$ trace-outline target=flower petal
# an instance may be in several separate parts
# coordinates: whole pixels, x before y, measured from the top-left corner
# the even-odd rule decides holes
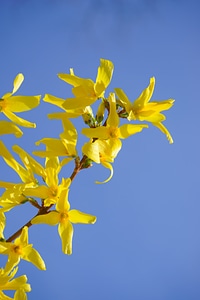
[[[28,111],[38,106],[40,102],[40,95],[36,96],[13,96],[6,99],[6,110],[8,110],[14,112],[21,112]]]
[[[15,78],[13,84],[13,89],[12,94],[13,94],[18,90],[22,83],[24,79],[24,77],[22,73],[19,73]]]
[[[108,168],[110,171],[110,175],[107,179],[102,182],[98,181],[95,181],[96,184],[102,184],[106,183],[111,180],[111,179],[113,175],[113,169],[112,165],[108,162],[104,161],[101,162],[102,166],[105,166],[103,167]]]
[[[66,254],[71,255],[72,253],[72,245],[73,231],[73,227],[71,223],[69,222],[63,222],[65,223],[60,223],[58,226],[58,230],[62,243],[62,251]]]
[[[23,133],[18,126],[17,127],[14,123],[7,121],[2,120],[1,122],[0,120],[0,135],[9,134],[13,134],[18,138],[22,136],[23,134]]]
[[[59,213],[55,211],[52,211],[48,213],[43,215],[39,215],[33,218],[31,221],[32,224],[45,224],[49,225],[54,226],[59,223]]]
[[[94,224],[96,221],[96,216],[95,216],[88,214],[85,213],[78,210],[73,209],[68,212],[70,222],[75,223],[90,224]]]
[[[36,128],[36,124],[28,121],[17,116],[15,114],[8,110],[4,110],[3,112],[6,116],[9,119],[18,125],[31,128]]]
[[[119,128],[120,132],[120,138],[124,139],[129,137],[130,136],[143,130],[143,128],[148,128],[148,125],[144,124],[141,125],[137,124],[139,125],[133,124],[125,124],[123,125]]]

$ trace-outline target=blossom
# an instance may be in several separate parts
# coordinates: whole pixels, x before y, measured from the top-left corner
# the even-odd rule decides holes
[[[51,211],[48,213],[43,215],[39,215],[32,219],[31,223],[34,224],[40,224],[57,225],[58,223],[58,232],[62,242],[62,251],[66,254],[70,255],[72,252],[73,227],[71,223],[73,223],[92,224],[96,222],[96,217],[92,215],[73,209],[74,210],[70,210],[70,204],[68,200],[68,195],[69,189],[64,189],[61,193],[59,198],[56,204],[56,210]]]
[[[12,92],[7,93],[2,96],[0,100],[0,112],[1,112],[10,120],[18,125],[26,127],[36,127],[35,123],[33,123],[23,119],[13,113],[15,113],[22,112],[30,110],[34,108],[39,105],[40,97],[40,95],[36,96],[23,96],[19,95],[17,96],[13,96],[14,93],[18,90],[22,83],[24,79],[24,78],[23,74],[19,73],[15,78],[13,84],[13,88]]]
[[[57,160],[57,158],[47,158],[46,162],[46,166],[45,173],[46,171],[46,176],[44,180],[46,184],[45,185],[41,185],[34,187],[26,188],[23,192],[24,195],[34,197],[41,198],[44,204],[44,206],[48,207],[48,206],[56,204],[59,198],[62,191],[63,190],[67,189],[71,183],[71,182],[70,178],[62,178],[60,185],[59,182],[58,174],[60,170],[60,165]]]
[[[142,124],[143,125],[137,124],[123,124],[123,125],[119,127],[120,120],[116,110],[116,104],[115,95],[116,94],[112,93],[109,96],[108,101],[109,99],[110,108],[109,115],[105,126],[101,126],[94,128],[83,128],[82,131],[83,134],[92,139],[109,140],[118,140],[118,143],[113,144],[113,148],[114,147],[116,152],[118,152],[119,151],[121,147],[121,143],[120,139],[124,139],[129,137],[129,136],[139,132],[144,128],[148,128],[148,125]]]
[[[0,271],[0,299],[4,300],[12,300],[13,298],[11,298],[6,295],[5,295],[3,291],[10,290],[16,290],[15,294],[14,296],[14,300],[27,300],[25,292],[30,292],[31,290],[30,284],[27,283],[27,277],[24,275],[22,275],[13,279],[18,269],[17,267],[12,270],[13,269],[10,270],[6,267],[5,269],[1,268]]]
[[[109,181],[112,178],[113,174],[113,168],[111,163],[113,163],[117,155],[121,148],[121,142],[119,139],[115,139],[101,140],[98,139],[93,142],[91,140],[83,145],[82,150],[83,153],[90,159],[96,163],[99,164],[99,163],[106,168],[110,170],[110,175],[107,179],[102,182],[96,181],[96,183],[105,183]]]
[[[39,253],[31,246],[33,245],[28,243],[28,227],[26,226],[24,227],[23,227],[22,231],[19,237],[15,239],[14,243],[10,242],[0,242],[0,253],[6,255],[8,255],[7,269],[9,269],[14,267],[20,262],[20,258],[30,262],[35,265],[35,266],[41,270],[45,270],[46,269],[45,264]]]
[[[19,176],[22,181],[21,183],[12,183],[0,181],[0,186],[6,189],[4,193],[0,196],[0,206],[2,206],[1,211],[8,211],[17,205],[23,204],[27,200],[23,193],[25,189],[31,187],[38,186],[38,181],[34,175],[38,175],[45,179],[46,173],[42,165],[41,165],[24,150],[20,147],[16,145],[13,146],[13,150],[19,155],[24,165],[23,166],[17,162],[13,156],[6,147],[2,141],[0,141],[0,155],[4,160]]]
[[[77,142],[77,133],[76,129],[69,119],[62,119],[62,122],[64,130],[60,135],[60,139],[52,138],[44,138],[36,142],[36,145],[39,145],[41,143],[46,145],[46,151],[35,151],[32,153],[41,157],[45,157],[66,156],[71,157],[73,158],[77,156],[76,144]]]
[[[155,126],[159,128],[167,137],[170,143],[173,143],[173,140],[169,132],[166,128],[162,123],[166,118],[161,112],[162,111],[167,110],[171,108],[175,100],[171,99],[160,101],[155,101],[149,102],[152,96],[154,90],[155,84],[155,77],[151,77],[148,87],[143,90],[143,91],[137,99],[131,103],[127,96],[122,89],[118,88],[114,89],[118,97],[120,102],[128,115],[127,120],[135,120],[146,121],[150,122]]]
[[[73,69],[70,69],[70,74],[58,74],[58,77],[62,80],[73,86],[72,92],[76,98],[69,98],[62,104],[63,108],[67,110],[82,109],[94,103],[98,99],[103,97],[106,89],[110,83],[112,77],[114,66],[112,62],[104,59],[100,59],[100,67],[99,65],[95,83],[92,79],[81,78],[75,75]]]

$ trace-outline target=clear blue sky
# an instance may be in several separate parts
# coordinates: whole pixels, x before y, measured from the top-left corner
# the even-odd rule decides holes
[[[200,104],[199,94],[200,68],[200,5],[198,0],[184,1],[112,0],[36,1],[9,0],[0,2],[0,91],[1,95],[11,90],[13,80],[17,73],[22,72],[26,78],[19,92],[25,95],[32,95],[49,93],[64,98],[71,96],[70,87],[57,78],[57,73],[67,73],[72,66],[77,75],[95,79],[100,57],[112,60],[115,66],[114,75],[108,93],[115,87],[122,87],[131,99],[135,99],[148,84],[151,76],[156,76],[156,85],[153,100],[162,100],[172,98],[176,100],[174,107],[166,113],[167,119],[165,123],[174,138],[174,145],[169,145],[164,135],[157,129],[151,126],[145,131],[126,140],[121,151],[114,164],[114,178],[105,185],[95,185],[93,181],[104,179],[108,173],[103,167],[94,165],[91,169],[82,172],[72,184],[70,192],[71,207],[96,215],[98,222],[94,225],[76,225],[73,243],[73,253],[71,257],[62,254],[57,228],[43,225],[30,227],[30,241],[43,257],[47,266],[47,271],[43,272],[25,262],[21,263],[19,274],[26,273],[32,286],[32,292],[28,294],[28,300],[43,299],[99,300],[103,299],[124,300],[200,300],[200,192],[199,127],[198,123]],[[41,107],[21,116],[37,122],[37,129],[25,129],[23,138],[19,139],[10,136],[1,137],[10,150],[15,142],[29,152],[36,149],[34,142],[43,137],[57,137],[61,130],[59,122],[47,120],[46,113],[57,111],[56,107],[41,102]],[[8,217],[8,226],[5,233],[8,237],[16,227],[20,227],[36,212],[33,208],[29,213],[28,206],[15,209]],[[13,181],[18,180],[16,175],[1,161],[1,180]],[[66,169],[66,176],[70,175],[70,170]]]

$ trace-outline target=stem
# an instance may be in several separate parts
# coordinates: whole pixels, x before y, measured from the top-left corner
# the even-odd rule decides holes
[[[35,217],[39,215],[46,214],[47,214],[49,209],[50,209],[52,205],[48,207],[42,207],[44,206],[40,207],[40,208],[37,214],[32,218],[24,225],[17,231],[5,241],[7,242],[11,242],[18,237],[21,233],[24,227],[27,226],[28,228],[32,226],[33,224],[32,225],[31,220]]]

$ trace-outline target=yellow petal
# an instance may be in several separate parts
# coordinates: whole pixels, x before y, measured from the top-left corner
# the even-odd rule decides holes
[[[92,97],[88,96],[90,97],[84,96],[86,97],[82,97],[68,98],[66,99],[62,106],[63,109],[70,110],[75,110],[79,109],[79,110],[91,105],[95,102],[96,98]]]
[[[140,109],[148,103],[152,96],[154,89],[155,83],[155,79],[153,76],[151,79],[150,77],[150,82],[147,88],[145,88],[138,98],[135,100],[132,106],[133,111],[134,110],[136,110]]]
[[[62,243],[62,249],[63,253],[70,255],[72,254],[72,245],[73,231],[73,227],[71,223],[69,222],[63,222],[65,223],[60,223],[58,226],[58,230]]]
[[[118,127],[120,120],[119,122],[119,117],[116,110],[116,104],[115,95],[114,93],[110,93],[109,97],[110,109],[109,115],[107,121],[107,125],[113,127]]]
[[[85,155],[93,161],[97,163],[100,163],[100,159],[99,148],[98,144],[96,142],[92,143],[93,142],[88,142],[83,145],[82,150],[83,154]]]
[[[121,88],[115,88],[114,90],[122,105],[128,113],[130,112],[132,104],[125,93]]]
[[[83,128],[82,130],[82,134],[83,134],[89,138],[94,138],[105,139],[109,138],[109,132],[108,128],[101,126],[102,127],[92,128]]]
[[[21,257],[25,260],[30,262],[35,265],[38,269],[42,270],[46,270],[46,267],[44,262],[42,258],[38,252],[38,251],[33,248],[32,247],[33,246],[29,245],[30,247],[27,247],[24,251],[23,257]]]
[[[45,224],[49,225],[54,226],[59,223],[59,213],[55,211],[52,211],[44,215],[39,215],[33,218],[31,221],[32,224]]]
[[[23,134],[24,133],[20,130],[21,129],[14,124],[14,123],[7,121],[2,120],[1,122],[0,120],[0,135],[9,134],[13,134],[18,138],[22,136]]]
[[[111,164],[107,162],[103,161],[101,163],[104,167],[109,169],[110,171],[110,176],[105,180],[103,182],[95,181],[95,183],[100,184],[107,183],[112,178],[113,174],[113,168]]]
[[[60,212],[65,212],[69,210],[70,209],[70,205],[68,200],[68,196],[69,190],[70,189],[66,188],[62,190],[59,198],[56,205],[56,210]],[[70,185],[71,181],[71,179],[69,183]]]
[[[37,95],[39,96],[13,96],[6,99],[6,104],[5,109],[14,112],[22,112],[30,110],[38,106],[40,102],[40,98],[41,96]]]
[[[22,83],[24,79],[24,77],[22,73],[19,73],[15,78],[13,84],[13,89],[12,94],[13,94],[18,90]]]
[[[70,222],[75,223],[90,224],[94,224],[96,221],[96,217],[92,215],[88,214],[85,213],[78,210],[73,209],[68,212]]]
[[[112,78],[113,70],[114,70],[114,66],[112,62],[108,60],[104,59],[100,59],[100,66],[98,67],[98,71],[96,79],[96,83],[99,84],[99,83],[103,84],[101,88],[100,89],[96,88],[99,86],[97,84],[95,88],[97,95],[99,95],[100,97],[101,94],[107,87],[109,85]]]
[[[27,296],[24,290],[25,289],[19,288],[21,289],[17,289],[14,295],[14,300],[27,300]]]
[[[59,107],[62,108],[62,104],[63,104],[65,100],[61,98],[59,98],[49,94],[45,94],[44,98],[43,99],[44,101],[50,103]]]
[[[119,128],[120,132],[120,138],[124,139],[127,138],[132,135],[142,131],[144,127],[145,128],[148,128],[148,125],[142,124],[144,125],[129,124],[125,124],[123,125]]]
[[[166,136],[170,144],[174,143],[173,142],[173,139],[171,135],[165,126],[160,122],[161,123],[152,123],[152,124],[161,130]]]
[[[58,74],[58,77],[62,80],[75,87],[80,86],[94,86],[94,82],[90,79],[81,78],[77,76],[76,76],[73,74],[67,74],[62,73]]]
[[[43,185],[39,186],[35,188],[26,188],[23,193],[24,193],[24,195],[28,196],[35,197],[43,199],[46,199],[49,195],[49,188],[46,186]]]
[[[31,128],[36,128],[36,124],[28,121],[17,116],[15,114],[8,110],[4,110],[3,112],[7,117],[9,119],[18,125]]]

